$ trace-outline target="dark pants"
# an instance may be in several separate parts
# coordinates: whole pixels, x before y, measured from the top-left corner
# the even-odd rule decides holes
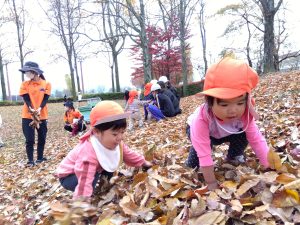
[[[230,142],[227,157],[229,159],[233,159],[237,156],[243,155],[246,148],[248,144],[248,140],[247,140],[245,132],[244,132],[240,134],[232,134],[228,136],[219,139],[213,138],[215,137],[210,137],[211,143],[211,149],[213,145],[220,145],[226,142]],[[195,150],[193,146],[191,146],[188,157],[186,161],[187,166],[192,168],[199,167],[199,159]],[[186,129],[189,131],[186,133],[189,133],[190,129]]]
[[[82,121],[78,121],[77,126],[77,132],[80,132],[86,130],[86,124]],[[70,132],[74,131],[73,130],[72,126],[70,124],[66,124],[64,127],[64,129]]]
[[[76,187],[78,184],[78,180],[76,175],[75,174],[71,174],[67,176],[59,179],[59,180],[61,184],[64,188],[73,192],[74,192]],[[113,175],[113,173],[105,171],[101,172],[103,173],[98,173],[98,171],[95,175],[95,177],[92,184],[94,190],[97,183],[101,176],[107,176],[109,180]]]
[[[35,128],[30,127],[29,124],[33,121],[32,119],[28,119],[22,118],[22,127],[23,133],[25,137],[26,150],[28,161],[34,161],[33,156],[35,140]],[[47,130],[47,120],[41,120],[40,126],[39,129],[36,129],[38,134],[37,153],[37,160],[42,160],[43,158],[45,142],[46,142]]]

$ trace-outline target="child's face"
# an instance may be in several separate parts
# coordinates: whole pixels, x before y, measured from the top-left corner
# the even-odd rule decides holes
[[[69,107],[65,106],[65,111],[69,111],[71,109]]]
[[[125,132],[125,128],[123,128],[116,130],[110,129],[103,131],[97,131],[96,130],[95,135],[100,143],[105,147],[110,150],[114,150],[120,143],[123,139],[123,136]]]
[[[224,121],[225,122],[227,122],[231,120],[240,118],[244,113],[246,108],[247,101],[246,96],[246,94],[243,95],[235,98],[229,99],[220,99],[214,98],[212,109],[216,117]]]

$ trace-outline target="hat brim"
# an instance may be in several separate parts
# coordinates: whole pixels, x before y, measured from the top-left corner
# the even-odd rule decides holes
[[[200,96],[199,95],[199,94],[211,96],[216,98],[225,99],[230,99],[238,97],[246,93],[246,91],[244,90],[235,89],[227,88],[213,88],[211,89],[210,89],[203,91],[196,95]]]
[[[38,74],[43,74],[43,71],[39,69],[35,68],[28,67],[20,69],[19,70],[20,72],[25,73],[29,71],[33,71],[37,73]]]
[[[99,120],[97,120],[93,126],[95,127],[97,125],[104,123],[111,122],[116,120],[125,119],[129,117],[131,113],[129,112],[125,112],[125,113],[109,116],[103,118]]]

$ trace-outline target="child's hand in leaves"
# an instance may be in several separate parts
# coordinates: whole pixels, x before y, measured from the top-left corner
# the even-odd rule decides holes
[[[153,163],[149,161],[146,160],[143,164],[142,166],[146,168],[149,168],[153,166]]]
[[[298,161],[300,161],[300,146],[297,146],[297,147],[290,152],[290,153],[293,158],[294,159]]]
[[[216,181],[217,182],[210,183],[207,185],[207,189],[211,191],[212,191],[219,188],[218,182]]]

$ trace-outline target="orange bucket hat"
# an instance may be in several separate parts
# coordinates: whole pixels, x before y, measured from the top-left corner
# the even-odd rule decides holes
[[[235,59],[228,57],[226,57],[217,63],[212,65],[208,70],[205,77],[204,86],[203,90],[201,94],[223,99],[229,99],[237,97],[242,95],[246,93],[246,92],[250,93],[253,88],[257,85],[259,78],[256,72],[246,63],[240,60]]]
[[[131,104],[136,96],[138,96],[138,91],[136,90],[132,90],[130,91],[129,92],[129,96],[128,103]]]
[[[151,86],[154,84],[150,83],[146,83],[144,87],[144,96],[148,96],[151,92]]]
[[[123,108],[117,103],[113,101],[104,100],[96,104],[96,106],[91,110],[90,117],[90,123],[91,127],[95,127],[97,125],[104,123],[111,122],[116,120],[128,118],[130,114],[131,113],[128,113],[124,112]],[[80,139],[81,140],[85,140],[91,135],[92,131],[91,129],[83,135]]]

